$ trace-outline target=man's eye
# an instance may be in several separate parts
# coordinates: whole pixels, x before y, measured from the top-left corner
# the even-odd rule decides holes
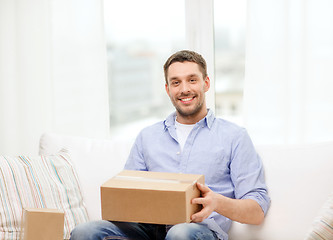
[[[190,82],[196,82],[196,79],[191,79]]]
[[[178,81],[174,81],[173,83],[172,81],[172,85],[178,85],[180,83]]]

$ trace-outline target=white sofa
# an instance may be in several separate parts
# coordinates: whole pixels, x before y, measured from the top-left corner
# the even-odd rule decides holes
[[[333,170],[333,141],[328,143],[284,146],[279,145],[273,146],[257,146],[257,150],[263,160],[266,173],[266,179],[272,201],[270,209],[263,224],[259,226],[254,226],[234,223],[230,231],[230,240],[299,240],[304,239],[320,209],[333,190],[332,174]],[[93,139],[45,133],[40,140],[40,154],[56,154],[61,148],[66,148],[70,154],[81,184],[85,203],[91,220],[100,219],[100,185],[115,174],[122,170],[133,141],[119,141],[107,139]]]

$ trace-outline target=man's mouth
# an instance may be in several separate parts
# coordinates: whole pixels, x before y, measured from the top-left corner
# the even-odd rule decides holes
[[[182,98],[179,100],[183,103],[188,103],[192,101],[195,97],[189,97],[187,98]]]

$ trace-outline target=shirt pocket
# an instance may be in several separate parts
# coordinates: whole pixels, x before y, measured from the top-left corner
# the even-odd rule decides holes
[[[211,158],[212,159],[208,160],[209,164],[209,172],[207,175],[206,182],[214,191],[214,188],[217,192],[223,183],[230,182],[230,160],[228,156],[225,152],[223,148],[218,150],[214,151],[211,154]]]
[[[210,149],[201,150],[193,154],[192,162],[191,165],[197,167],[198,173],[205,175],[205,183],[211,188],[219,189],[223,183],[230,181],[230,163],[229,158],[224,149],[211,147]]]

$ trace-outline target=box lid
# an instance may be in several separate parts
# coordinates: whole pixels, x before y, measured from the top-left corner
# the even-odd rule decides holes
[[[169,191],[167,190],[176,191],[183,191],[192,186],[200,179],[204,176],[202,175],[190,174],[174,173],[158,172],[142,171],[138,171],[124,170],[103,184],[102,187],[106,187],[128,189],[143,189],[160,191]]]

